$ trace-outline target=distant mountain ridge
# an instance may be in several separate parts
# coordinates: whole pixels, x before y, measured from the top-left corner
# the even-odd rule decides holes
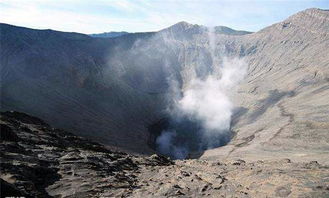
[[[231,28],[224,26],[216,26],[212,29],[214,29],[215,33],[219,34],[234,35],[243,35],[252,33],[253,32],[241,30],[235,30]],[[130,33],[125,31],[115,32],[117,31],[113,31],[109,32],[99,33],[92,34],[88,34],[93,37],[109,38],[113,38],[122,36]],[[207,27],[199,25],[193,25],[184,21],[180,22],[179,22],[165,29],[178,28],[186,29],[189,28],[194,27],[207,29]]]
[[[202,25],[195,24],[191,24],[187,22],[183,21],[182,21],[160,31],[166,31],[171,30],[176,31],[183,30],[185,31],[194,29],[200,33],[202,32],[213,31],[217,34],[230,35],[241,35],[250,34],[253,32],[241,30],[237,30],[224,26],[207,27]]]
[[[118,32],[112,31],[111,32],[97,33],[93,34],[89,34],[90,36],[95,37],[108,38],[112,38],[119,37],[126,34],[129,34],[129,32],[122,31]]]
[[[253,33],[253,32],[241,30],[235,30],[231,28],[224,26],[215,26],[214,29],[215,29],[215,33],[221,34],[234,35],[242,35],[249,34]]]

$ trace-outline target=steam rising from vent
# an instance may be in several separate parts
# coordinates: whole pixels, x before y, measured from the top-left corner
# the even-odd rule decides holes
[[[176,103],[169,113],[172,120],[175,120],[176,126],[188,123],[197,123],[196,131],[186,130],[186,127],[179,130],[173,127],[169,130],[164,130],[156,141],[158,151],[163,154],[178,159],[186,158],[193,145],[184,143],[182,140],[189,141],[189,133],[195,133],[192,135],[199,137],[197,148],[199,151],[224,145],[230,140],[230,128],[231,118],[234,106],[229,97],[233,94],[236,86],[244,77],[246,73],[246,65],[243,59],[233,58],[222,58],[221,62],[216,55],[216,38],[213,31],[208,31],[209,44],[208,48],[211,55],[213,67],[219,67],[220,75],[212,74],[203,79],[196,77],[184,88]]]
[[[212,138],[217,134],[229,135],[232,112],[234,106],[230,100],[229,95],[234,89],[238,82],[242,80],[246,72],[244,62],[238,59],[234,59],[229,61],[226,59],[223,63],[221,79],[217,79],[215,76],[209,75],[206,80],[196,79],[192,81],[191,86],[185,90],[182,99],[178,102],[178,107],[180,111],[196,120],[201,122],[206,142],[208,148],[215,147],[217,141]]]
[[[183,159],[187,156],[188,152],[188,151],[186,147],[183,147],[177,146],[173,144],[174,140],[174,139],[177,135],[175,131],[163,131],[159,137],[157,138],[156,143],[158,145],[157,150],[161,153],[168,156],[172,156],[176,158],[177,159]]]
[[[234,93],[234,88],[243,78],[246,72],[246,65],[242,59],[232,58],[232,46],[226,49],[227,44],[222,43],[221,35],[216,33],[213,28],[209,29],[200,26],[182,23],[163,30],[151,36],[118,47],[113,53],[109,61],[109,68],[104,72],[108,77],[109,83],[118,84],[124,88],[127,96],[133,91],[136,103],[135,107],[140,109],[136,111],[132,108],[127,109],[132,112],[126,114],[132,116],[127,119],[141,119],[135,117],[148,117],[147,121],[152,120],[166,120],[165,124],[156,125],[150,136],[150,145],[156,148],[158,152],[176,159],[186,158],[190,153],[224,145],[231,139],[230,126],[232,113],[234,106],[229,96]],[[135,126],[140,127],[145,123],[144,121]]]
[[[193,117],[198,120],[202,122],[204,127],[209,131],[224,131],[229,129],[232,115],[233,105],[228,96],[230,92],[234,87],[243,77],[245,73],[243,61],[236,59],[230,62],[226,61],[224,62],[222,70],[222,76],[220,79],[216,79],[214,76],[210,76],[205,80],[196,79],[192,81],[191,86],[184,91],[183,98],[179,102],[179,107],[181,111],[188,115]]]

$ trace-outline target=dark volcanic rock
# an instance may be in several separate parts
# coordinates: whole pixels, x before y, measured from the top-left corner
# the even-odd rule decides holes
[[[19,121],[23,123],[30,124],[38,125],[49,126],[44,121],[36,117],[19,112],[12,111],[8,112],[10,111],[6,112],[3,112],[2,114],[6,120],[15,120]]]
[[[329,193],[328,189],[329,184],[326,179],[329,175],[329,168],[314,161],[307,163],[298,163],[286,160],[249,162],[240,159],[226,162],[197,160],[172,161],[165,157],[158,155],[146,157],[135,156],[121,152],[114,152],[99,144],[80,137],[75,136],[62,130],[52,128],[34,117],[16,112],[2,112],[0,121],[2,132],[9,133],[11,138],[2,138],[0,146],[1,188],[1,196],[50,197],[185,197],[261,197],[265,196],[272,197],[300,196],[311,197],[326,197]]]
[[[0,179],[1,186],[0,190],[1,188],[1,197],[9,197],[13,196],[17,197],[24,196],[28,196],[28,195],[24,193],[17,188],[15,187],[16,186],[7,182],[2,179]]]
[[[155,154],[147,158],[146,159],[145,165],[146,163],[146,165],[155,166],[163,166],[174,165],[174,162],[167,157],[160,155]]]
[[[1,124],[0,133],[0,137],[2,141],[14,141],[12,142],[18,141],[19,138],[18,137],[12,130],[10,127],[4,124]]]
[[[136,179],[136,173],[139,168],[139,164],[149,164],[150,160],[136,157],[120,152],[112,152],[101,145],[58,129],[52,128],[41,120],[23,113],[15,112],[5,112],[1,114],[1,144],[0,148],[1,154],[1,179],[2,195],[9,196],[47,197],[58,196],[68,197],[73,196],[87,197],[90,196],[116,196],[116,194],[124,194],[135,188]],[[157,164],[170,164],[171,160],[159,158],[152,160]]]

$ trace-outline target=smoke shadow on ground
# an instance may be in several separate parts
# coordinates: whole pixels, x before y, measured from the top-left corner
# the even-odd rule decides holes
[[[231,118],[231,122],[230,126],[232,127],[233,126],[239,121],[241,117],[245,115],[248,111],[250,109],[243,107],[237,107],[233,109],[232,117]]]
[[[272,107],[277,103],[283,98],[287,96],[290,97],[294,96],[296,92],[292,91],[282,91],[282,92],[275,89],[276,90],[271,90],[270,89],[269,94],[265,99],[261,100],[258,101],[258,104],[260,104],[259,108],[253,112],[249,115],[249,123],[251,123],[255,121],[262,115],[266,112],[268,108]]]

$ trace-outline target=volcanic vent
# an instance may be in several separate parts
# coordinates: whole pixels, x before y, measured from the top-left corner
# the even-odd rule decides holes
[[[169,77],[166,79],[168,86],[168,92],[166,96],[167,101],[165,111],[166,117],[152,124],[149,128],[150,137],[149,144],[160,153],[175,159],[182,159],[188,157],[192,157],[191,153],[198,153],[210,148],[218,147],[227,144],[231,137],[230,126],[234,105],[229,97],[234,94],[236,87],[240,81],[242,81],[246,73],[247,67],[243,58],[237,58],[233,56],[228,57],[226,51],[221,51],[218,49],[221,45],[217,43],[217,36],[213,28],[198,27],[202,30],[194,40],[202,42],[197,44],[202,46],[194,46],[192,41],[180,40],[165,31],[160,34],[163,44],[171,50],[175,49],[180,53],[178,59],[179,67],[187,68],[196,67],[206,68],[206,70],[197,70],[189,74],[185,80],[183,74],[175,75],[168,70]],[[169,61],[167,61],[167,68],[172,68]]]
[[[44,120],[53,126],[67,130],[105,144],[144,154],[150,154],[156,149],[167,150],[166,142],[176,147],[180,153],[189,153],[224,144],[228,139],[212,142],[215,138],[208,138],[215,134],[235,134],[229,145],[219,149],[207,150],[201,158],[241,157],[248,158],[273,156],[274,150],[278,157],[285,156],[310,159],[327,154],[328,120],[327,112],[328,100],[328,10],[309,9],[291,16],[284,21],[270,26],[256,33],[235,33],[225,28],[207,28],[182,22],[158,32],[128,34],[114,38],[94,38],[84,34],[60,32],[49,30],[36,30],[4,24],[0,24],[1,38],[1,91],[2,96],[1,107],[3,111],[14,110],[28,113]],[[180,140],[181,134],[190,132],[197,135],[185,137],[195,143],[188,145]],[[248,70],[239,75],[225,66],[225,62],[233,63],[241,71]],[[151,135],[149,131],[155,123],[169,123]],[[235,106],[242,110],[230,126],[232,114]],[[217,126],[219,122],[224,128]],[[238,85],[238,92],[234,89]]]

